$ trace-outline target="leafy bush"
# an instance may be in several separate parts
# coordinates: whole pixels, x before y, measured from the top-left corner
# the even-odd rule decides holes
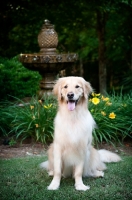
[[[53,121],[57,111],[57,104],[56,100],[52,97],[45,97],[45,100],[43,101],[33,97],[29,103],[25,103],[22,101],[18,100],[19,103],[13,104],[15,103],[8,103],[2,106],[1,107],[1,111],[0,116],[2,120],[0,121],[2,122],[0,126],[1,132],[6,135],[15,137],[16,139],[20,138],[22,140],[27,139],[25,138],[30,137],[37,141],[40,141],[44,143],[51,142],[53,138]],[[132,100],[129,95],[121,96],[123,95],[118,96],[114,95],[105,97],[99,94],[93,93],[89,101],[89,109],[93,116],[96,122],[98,127],[93,132],[94,145],[103,141],[110,142],[110,143],[118,141],[119,142],[127,136],[129,136],[132,131],[132,125],[131,121],[132,117]]]
[[[104,141],[112,143],[114,141],[118,141],[118,142],[123,139],[127,136],[132,132],[132,122],[131,124],[132,115],[131,110],[132,112],[132,100],[130,96],[131,95],[124,95],[124,96],[121,94],[117,96],[114,94],[110,96],[105,97],[99,94],[92,93],[91,97],[89,100],[89,109],[91,112],[98,126],[93,132],[94,143],[98,143]]]
[[[3,123],[0,127],[0,128],[4,135],[12,137],[16,136],[15,137],[16,139],[20,138],[22,141],[29,137],[34,138],[32,139],[36,141],[40,141],[43,143],[49,142],[52,140],[53,134],[53,120],[55,116],[57,106],[56,105],[55,100],[51,97],[46,97],[44,103],[42,100],[38,100],[37,98],[32,97],[31,101],[28,103],[26,103],[18,99],[18,102],[14,104],[15,103],[8,103],[7,107],[3,107],[2,111],[3,119]],[[6,129],[5,129],[7,122],[10,128]]]
[[[12,97],[10,96],[15,96],[19,98],[22,98],[26,96],[32,96],[36,93],[38,89],[38,85],[40,78],[40,76],[38,72],[34,72],[27,69],[20,63],[17,57],[15,57],[11,59],[10,60],[5,58],[0,58],[0,81],[1,95],[1,99],[9,99]]]
[[[8,132],[9,133],[11,129],[10,125],[13,119],[12,111],[11,113],[10,110],[11,102],[7,102],[7,101],[5,102],[1,102],[0,105],[0,122],[1,120],[0,125],[0,134],[1,132],[0,136],[1,135],[5,137],[8,136]]]
[[[127,72],[123,78],[122,84],[123,86],[123,91],[127,93],[130,92],[128,93],[132,93],[132,71],[128,71],[130,72]]]

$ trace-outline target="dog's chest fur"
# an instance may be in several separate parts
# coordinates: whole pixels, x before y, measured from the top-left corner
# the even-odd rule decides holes
[[[86,110],[82,112],[82,110],[77,111],[77,110],[72,112],[72,111],[62,110],[59,110],[55,119],[55,132],[54,139],[57,143],[59,140],[60,145],[65,146],[69,145],[69,146],[74,144],[74,146],[85,146],[92,141],[92,130],[94,127],[94,123],[95,123],[89,111],[87,110]]]

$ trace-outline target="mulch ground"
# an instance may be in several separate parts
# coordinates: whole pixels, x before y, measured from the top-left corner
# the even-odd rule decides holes
[[[12,146],[1,144],[0,147],[0,158],[2,159],[6,159],[22,157],[29,156],[37,156],[46,155],[46,151],[48,147],[47,145],[44,145],[40,143],[34,143],[30,142],[30,143],[19,144]],[[123,145],[117,144],[115,147],[111,145],[104,142],[100,145],[99,144],[98,149],[106,149],[119,154],[122,155],[128,155],[132,156],[132,139],[128,138],[130,139],[126,139],[123,143]]]

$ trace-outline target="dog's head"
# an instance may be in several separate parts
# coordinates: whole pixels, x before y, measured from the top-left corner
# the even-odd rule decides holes
[[[78,104],[82,101],[80,100],[87,100],[88,96],[92,91],[92,88],[89,82],[87,82],[81,77],[63,77],[65,78],[60,78],[56,83],[54,87],[53,92],[58,98],[59,101],[63,101],[67,104],[68,108],[68,110],[73,111]]]

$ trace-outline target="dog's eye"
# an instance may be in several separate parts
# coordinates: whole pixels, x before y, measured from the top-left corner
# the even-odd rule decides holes
[[[79,88],[79,85],[76,85],[75,88]]]
[[[67,84],[66,86],[65,84],[64,88],[68,88]]]

